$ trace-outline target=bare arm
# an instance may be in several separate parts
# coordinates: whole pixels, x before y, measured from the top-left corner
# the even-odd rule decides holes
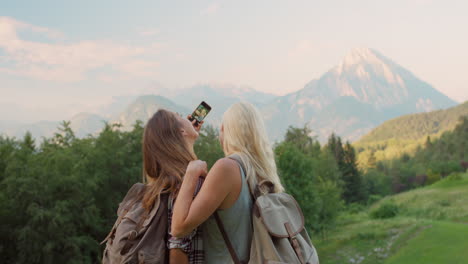
[[[171,233],[177,237],[185,235],[208,219],[222,204],[227,198],[231,198],[233,192],[236,188],[240,190],[240,184],[239,170],[237,164],[228,158],[224,158],[217,161],[208,174],[202,187],[195,199],[192,198],[199,176],[201,175],[200,171],[194,170],[188,168],[176,201],[174,207]]]

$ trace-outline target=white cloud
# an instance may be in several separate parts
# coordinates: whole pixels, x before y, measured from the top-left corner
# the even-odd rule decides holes
[[[207,15],[214,14],[218,12],[220,8],[220,4],[218,3],[212,3],[206,7],[205,8],[201,10],[200,14],[203,15]]]
[[[0,17],[0,34],[3,33],[15,34],[17,30],[27,30],[32,32],[41,33],[51,38],[56,39],[61,38],[64,36],[61,32],[50,29],[43,27],[33,25],[20,21],[14,19],[9,17]]]
[[[158,65],[153,56],[158,53],[160,46],[156,44],[144,46],[135,46],[100,40],[87,40],[71,43],[54,42],[48,43],[26,40],[19,37],[18,33],[22,31],[31,31],[45,35],[51,38],[56,38],[63,35],[53,30],[28,24],[8,17],[0,17],[0,50],[5,54],[0,57],[0,72],[42,80],[70,82],[86,79],[90,71],[106,68],[118,73],[119,78],[137,78],[143,76],[154,76]]]

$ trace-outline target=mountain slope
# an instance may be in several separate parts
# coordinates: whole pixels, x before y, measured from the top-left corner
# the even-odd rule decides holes
[[[33,137],[39,140],[43,137],[49,138],[53,136],[57,132],[60,125],[61,121],[41,121],[30,124],[11,123],[2,127],[0,123],[0,128],[2,132],[6,135],[11,137],[22,138],[27,131],[29,131]],[[93,134],[99,131],[104,127],[104,123],[107,119],[101,116],[95,114],[87,113],[80,113],[75,115],[69,119],[71,127],[77,137],[83,137],[89,134]]]
[[[332,130],[348,140],[356,140],[371,129],[388,119],[405,114],[441,109],[456,105],[455,102],[425,82],[419,79],[410,72],[374,50],[366,48],[358,48],[352,50],[340,63],[316,80],[310,81],[302,90],[277,98],[262,109],[275,139],[283,134],[289,123],[298,126],[306,124],[316,133],[320,141],[324,142]],[[354,108],[343,109],[343,100],[345,104],[352,104]],[[276,120],[289,120],[288,124],[281,123]],[[359,130],[347,129],[351,126]],[[354,97],[354,101],[349,99]]]
[[[188,87],[179,91],[171,92],[167,97],[178,104],[187,108],[193,111],[198,104],[203,100],[213,108],[207,118],[207,122],[214,125],[220,125],[223,114],[231,105],[241,100],[247,101],[259,107],[276,98],[276,96],[258,91],[246,86],[225,85],[213,84],[200,84]],[[159,94],[163,95],[165,94],[161,93]]]
[[[121,123],[123,130],[130,130],[138,119],[144,123],[159,109],[164,108],[178,113],[184,116],[191,112],[186,108],[177,104],[166,98],[162,96],[150,95],[145,95],[139,97],[134,101],[122,112],[117,116],[111,119],[111,123]]]
[[[194,107],[204,100],[208,103],[212,102],[215,103],[223,101],[240,100],[245,100],[257,105],[265,104],[275,98],[276,96],[271,94],[258,91],[248,86],[242,86],[227,84],[221,84],[202,83],[195,85],[180,89],[169,89],[162,87],[156,88],[152,93],[164,96],[172,100],[185,107]]]
[[[457,106],[447,109],[430,112],[407,115],[390,120],[375,128],[369,133],[361,138],[357,143],[368,143],[392,139],[408,140],[416,140],[427,136],[436,135],[448,130],[452,130],[456,125],[461,116],[468,116],[468,101]]]
[[[335,133],[339,135],[346,135],[347,140],[357,138],[363,133],[365,133],[374,127],[376,123],[385,118],[385,114],[380,111],[375,110],[373,106],[369,104],[359,102],[355,97],[347,96],[343,96],[325,107],[321,112],[327,114],[319,114],[311,117],[308,123],[309,126],[314,129],[320,141],[324,142],[330,134]]]
[[[100,131],[104,127],[104,123],[108,120],[101,116],[95,114],[87,113],[80,113],[70,118],[70,126],[73,131],[77,137],[83,137],[89,134],[94,134]]]
[[[53,136],[57,129],[59,122],[53,121],[41,121],[31,124],[25,124],[10,126],[2,131],[7,135],[11,137],[22,138],[28,130],[33,137],[39,139],[43,136],[45,137],[49,137]]]
[[[328,104],[340,97],[345,96],[350,96],[355,97],[358,101],[374,105],[376,109],[384,109],[388,107],[407,105],[408,110],[419,111],[427,111],[452,106],[455,102],[426,83],[415,76],[410,72],[375,50],[367,48],[355,48],[348,54],[344,58],[340,63],[321,77],[318,81],[309,83],[301,92],[302,96],[315,98],[316,104],[322,106]]]

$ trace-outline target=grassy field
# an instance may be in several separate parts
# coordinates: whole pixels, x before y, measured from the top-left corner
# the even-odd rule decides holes
[[[468,263],[468,224],[435,221],[427,223],[428,225],[423,228],[413,237],[403,243],[401,249],[383,263],[388,264],[403,264],[426,263],[439,263],[462,264]]]
[[[352,213],[345,213],[340,217],[337,227],[329,233],[326,240],[314,239],[322,264],[380,264],[404,264],[409,263],[416,264],[420,263],[429,264],[463,264],[468,263],[468,173],[447,178],[433,185],[392,196],[382,199],[368,208]],[[369,213],[388,203],[395,204],[399,211],[395,217],[384,219],[372,219]]]

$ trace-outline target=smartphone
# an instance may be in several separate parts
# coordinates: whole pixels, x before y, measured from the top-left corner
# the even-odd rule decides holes
[[[211,106],[209,106],[206,102],[202,101],[199,106],[195,109],[191,116],[190,121],[196,120],[195,125],[198,126],[199,122],[201,122],[211,110]]]

